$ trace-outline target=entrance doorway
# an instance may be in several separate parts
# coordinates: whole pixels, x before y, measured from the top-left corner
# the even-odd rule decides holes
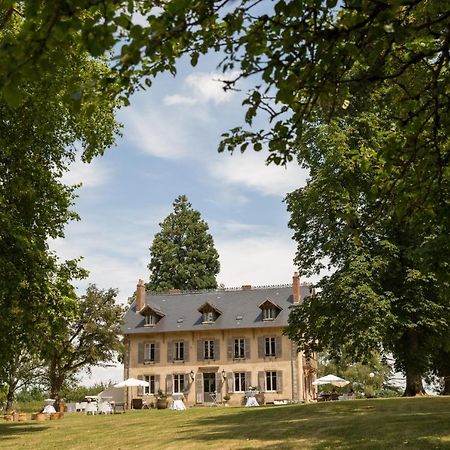
[[[216,399],[216,378],[215,373],[203,373],[204,396],[204,402],[208,402],[207,403],[211,402],[215,403]]]

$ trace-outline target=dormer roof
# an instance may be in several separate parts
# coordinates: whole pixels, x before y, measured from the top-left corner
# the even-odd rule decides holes
[[[148,303],[144,305],[144,307],[139,311],[137,312],[143,316],[145,316],[153,314],[160,317],[164,317],[165,315],[158,307],[158,306]]]
[[[222,311],[214,304],[210,302],[206,302],[200,306],[197,310],[201,313],[208,312],[212,310],[213,311],[220,315],[222,314]]]
[[[284,309],[282,307],[269,298],[268,298],[262,302],[262,303],[257,306],[261,309],[263,309],[273,307],[277,308],[280,312],[281,311]]]

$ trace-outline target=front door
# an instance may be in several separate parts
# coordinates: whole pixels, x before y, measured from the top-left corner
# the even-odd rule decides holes
[[[205,373],[203,374],[204,396],[204,402],[215,402],[216,398],[215,399],[216,391],[216,378],[215,373]]]

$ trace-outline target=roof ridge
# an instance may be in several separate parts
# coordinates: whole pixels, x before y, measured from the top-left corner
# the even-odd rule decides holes
[[[171,296],[193,294],[211,293],[230,292],[252,290],[273,289],[288,288],[292,288],[292,282],[287,284],[261,285],[255,286],[249,285],[245,289],[243,286],[235,287],[228,287],[207,289],[193,290],[178,290],[175,292],[170,292],[168,291],[164,292],[146,291],[147,294],[162,296],[170,295]],[[300,286],[310,287],[314,284],[310,283],[302,282]]]

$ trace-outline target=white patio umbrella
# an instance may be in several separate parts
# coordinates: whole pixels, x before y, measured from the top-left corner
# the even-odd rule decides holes
[[[317,385],[330,384],[341,387],[346,385],[350,383],[347,381],[341,378],[331,374],[320,378],[311,383],[314,385]]]
[[[115,385],[113,386],[117,388],[130,387],[149,386],[149,383],[143,380],[139,380],[135,378],[129,378]]]

